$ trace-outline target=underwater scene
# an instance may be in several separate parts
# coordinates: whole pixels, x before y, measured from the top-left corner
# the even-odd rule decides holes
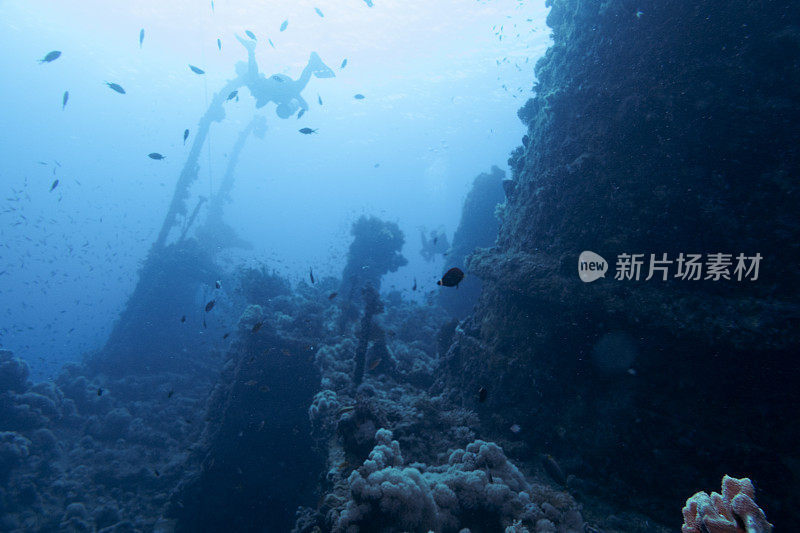
[[[800,2],[793,0],[86,0],[0,0],[0,532],[531,533],[800,533]]]

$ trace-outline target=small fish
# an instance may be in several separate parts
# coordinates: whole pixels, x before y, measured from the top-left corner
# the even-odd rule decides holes
[[[282,83],[285,81],[282,77],[277,75],[274,75],[270,77],[275,81]]]
[[[248,30],[245,30],[245,34],[251,39],[253,40],[257,40],[256,36],[255,35],[252,31]]]
[[[340,415],[349,412],[351,412],[355,410],[355,405],[346,405],[339,408],[338,413]]]
[[[317,131],[317,129],[313,129],[306,127],[299,130],[298,131],[303,134],[306,135],[310,134],[318,132]]]
[[[303,109],[302,107],[298,113],[297,118],[298,119],[299,119],[304,115],[305,111],[304,107]]]
[[[186,319],[186,317],[187,316],[183,315],[180,320],[181,323],[185,323]]]
[[[480,387],[478,393],[478,399],[480,403],[484,403],[487,398],[488,394],[488,390],[484,387]]]
[[[412,291],[416,291],[417,289],[417,282],[416,278],[414,278],[414,282],[412,287]]]
[[[254,325],[251,330],[251,333],[255,333],[259,331],[263,324],[264,323],[260,321],[255,324]]]
[[[221,39],[219,38],[217,38],[217,42],[218,50],[222,51],[221,50]]]
[[[323,104],[323,102],[320,95],[318,95],[318,101],[320,106],[324,105]]]
[[[145,30],[142,28],[139,33],[139,45],[140,49],[142,48],[142,44],[144,39],[145,34]]]
[[[102,396],[102,395],[104,391],[102,388],[98,388],[97,391],[97,396]]]
[[[370,363],[369,368],[370,371],[374,370],[381,364],[382,360],[379,356],[378,358],[376,358]]]
[[[226,101],[229,101],[237,97],[238,93],[238,90],[234,90],[227,96]]]
[[[63,94],[62,101],[62,111],[65,107],[69,99],[69,91],[65,91]]]
[[[373,1],[371,0],[364,0],[367,6],[371,8],[372,6],[373,8]]]
[[[216,289],[220,289],[221,287],[221,281],[217,280],[216,282],[215,280],[215,287]]]
[[[116,83],[106,82],[106,85],[113,90],[121,94],[126,94],[126,92],[123,87]]]
[[[358,100],[362,100],[365,99],[365,96],[362,94],[359,93],[354,95],[354,98]]]
[[[373,168],[378,168],[380,167],[380,163],[375,163],[373,166]]]
[[[637,10],[635,14],[635,15],[637,18],[641,18],[644,14],[644,12],[640,10]]]
[[[310,279],[312,284],[316,283],[313,275],[313,271],[310,267],[309,271]]]
[[[174,392],[175,391],[171,389],[168,393],[168,398],[171,398],[173,396]]]
[[[51,51],[42,59],[38,62],[41,63],[39,64],[47,62],[48,63],[54,61],[60,57],[61,55],[61,51]]]
[[[205,71],[197,67],[190,64],[188,65],[191,71],[199,75],[201,75],[205,74]]]
[[[545,470],[550,477],[559,484],[566,486],[566,477],[563,472],[563,471],[555,459],[551,455],[547,454],[542,457],[542,463]]]
[[[155,476],[158,477],[160,477],[160,474],[158,470],[156,469],[153,470]]]
[[[212,14],[214,11],[214,1],[212,0],[211,3]]]
[[[264,393],[269,392],[271,391],[270,387],[266,385],[263,385],[259,387],[259,391]],[[262,423],[262,428],[263,426],[263,421]]]
[[[207,303],[205,307],[205,311],[206,313],[211,311],[213,308],[216,302],[212,299]]]
[[[222,336],[223,340],[228,338],[230,334],[231,333],[227,332]]]
[[[275,46],[273,42],[268,37],[268,41],[271,47],[274,48],[275,48]]]
[[[319,8],[316,7],[314,8],[316,12],[320,17],[324,18],[324,14],[322,12]]]
[[[328,299],[331,300],[332,300],[337,297],[338,293],[339,292],[333,292],[329,294]]]
[[[159,153],[154,152],[149,154],[148,153],[148,157],[154,160],[162,160],[166,157]]]
[[[51,193],[59,184],[59,180],[57,178],[52,184],[50,190]]]
[[[249,386],[253,386],[257,384],[258,382],[255,380],[251,379],[244,383],[244,385]]]
[[[340,69],[344,69],[346,66],[348,61],[346,57],[342,62],[340,66]]]
[[[286,20],[281,24],[280,29],[281,32],[285,31],[288,26],[288,20]]]
[[[204,317],[202,324],[204,329],[207,329],[207,324],[205,319]]]
[[[510,427],[510,431],[515,434],[516,434],[520,433],[521,429],[521,426],[518,424],[514,424]]]
[[[189,129],[185,129],[183,135],[183,144],[185,145],[187,139],[189,135]]]
[[[464,274],[462,270],[456,267],[452,267],[454,268],[449,269],[439,281],[437,281],[437,285],[445,287],[454,287],[458,288],[458,284],[464,279]]]
[[[487,465],[486,470],[487,476],[489,483],[494,483],[493,477],[490,470],[488,466]]]

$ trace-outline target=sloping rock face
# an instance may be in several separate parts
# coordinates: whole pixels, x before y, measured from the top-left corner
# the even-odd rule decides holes
[[[792,447],[800,431],[796,413],[800,324],[798,305],[800,146],[800,6],[797,2],[711,1],[693,2],[550,0],[554,43],[536,67],[536,95],[518,113],[530,131],[509,161],[513,177],[496,246],[474,253],[467,267],[483,279],[484,291],[475,315],[459,327],[445,363],[450,389],[466,404],[476,404],[480,387],[489,392],[479,410],[485,422],[499,429],[515,424],[533,429],[517,452],[520,456],[550,453],[573,477],[573,490],[625,502],[669,523],[687,495],[726,473],[749,476],[758,481],[765,510],[776,524],[800,520],[787,498],[800,487],[800,456]],[[605,278],[583,284],[578,275],[578,256],[586,249],[598,253],[609,263]],[[614,279],[620,254],[644,254],[640,279]],[[699,280],[677,278],[680,254],[701,254],[702,272]],[[730,254],[729,279],[706,279],[715,253]],[[737,280],[738,254],[762,257],[757,280],[753,271]],[[648,281],[650,254],[670,260],[666,281],[658,269]]]

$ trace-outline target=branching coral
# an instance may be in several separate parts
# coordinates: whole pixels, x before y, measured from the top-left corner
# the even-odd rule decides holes
[[[683,509],[684,523],[682,527],[682,533],[770,533],[774,527],[768,522],[764,513],[754,501],[755,493],[753,485],[749,478],[736,479],[725,475],[722,481],[722,495],[712,491],[711,496],[704,492],[698,492],[686,501],[686,505]]]

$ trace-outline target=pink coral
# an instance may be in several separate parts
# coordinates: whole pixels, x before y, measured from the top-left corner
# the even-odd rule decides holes
[[[722,481],[722,495],[714,492],[710,496],[705,492],[698,492],[686,501],[686,505],[683,509],[684,523],[682,527],[682,533],[770,533],[774,526],[768,522],[764,513],[754,501],[754,486],[749,478],[738,479],[725,475]]]

